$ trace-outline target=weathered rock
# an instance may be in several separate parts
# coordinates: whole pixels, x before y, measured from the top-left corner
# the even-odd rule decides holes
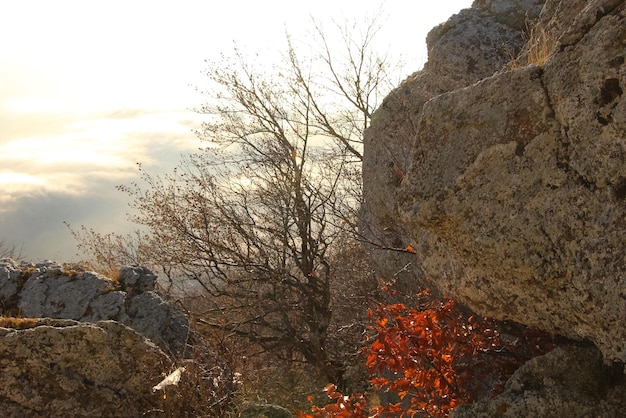
[[[132,266],[125,266],[120,268],[118,280],[121,287],[125,289],[129,293],[138,294],[149,291],[155,291],[157,280],[157,276],[148,269],[143,267]]]
[[[370,243],[371,258],[379,274],[387,278],[398,277],[406,288],[416,289],[416,284],[424,284],[425,274],[412,255],[401,251],[411,242],[410,232],[398,219],[395,207],[398,189],[409,169],[412,154],[410,150],[418,132],[419,118],[422,106],[432,98],[443,93],[463,88],[492,75],[503,67],[518,51],[523,45],[523,19],[536,19],[544,1],[485,0],[475,2],[474,8],[464,10],[430,32],[427,39],[429,58],[423,70],[412,75],[387,97],[373,116],[372,125],[365,133],[364,142],[362,231]],[[399,251],[388,251],[389,247]]]
[[[183,315],[174,311],[170,305],[154,291],[142,293],[132,298],[127,304],[126,311],[129,317],[124,323],[146,336],[160,346],[166,345],[175,354],[182,353],[189,337],[189,326],[187,318]]]
[[[20,278],[22,271],[15,263],[12,259],[0,259],[0,265],[4,265],[4,269],[0,269],[0,300],[8,299],[19,292],[23,284]]]
[[[463,303],[481,314],[509,320],[579,339],[590,339],[600,348],[606,361],[626,361],[626,327],[618,326],[626,316],[626,258],[624,250],[626,231],[626,103],[623,92],[626,85],[626,14],[623,0],[561,1],[547,0],[520,59],[508,66],[502,48],[514,50],[523,9],[530,10],[532,19],[541,2],[475,1],[473,11],[464,11],[429,34],[429,60],[423,71],[411,77],[384,101],[365,136],[363,217],[380,247],[415,248],[416,257],[378,252],[377,264],[381,274],[389,275],[414,262],[414,284],[424,284],[422,276],[428,276],[438,291]],[[462,42],[455,33],[475,34],[476,42]],[[504,39],[499,50],[490,35],[495,34]],[[487,19],[480,23],[468,18],[473,13]],[[479,64],[467,64],[479,55]],[[488,29],[464,28],[464,24]],[[451,35],[450,45],[441,41]],[[438,57],[452,50],[451,57]]]
[[[521,418],[535,417],[540,418],[583,417],[612,418],[622,416],[626,406],[626,390],[621,369],[604,366],[601,353],[595,348],[568,347],[557,349],[545,355],[532,359],[524,365],[509,379],[502,394],[493,399],[482,401],[470,406],[464,406],[452,411],[451,418],[488,418],[492,417]]]
[[[396,201],[403,224],[410,230],[420,264],[441,291],[485,315],[515,321],[575,338],[589,338],[600,348],[607,360],[626,361],[626,327],[618,326],[626,316],[626,259],[624,251],[626,232],[626,101],[622,97],[626,82],[625,50],[626,24],[624,2],[593,1],[571,8],[581,10],[574,18],[569,9],[564,18],[572,23],[552,26],[563,31],[552,56],[543,67],[531,66],[498,74],[469,87],[435,97],[423,106],[412,150],[411,164]],[[540,22],[553,22],[559,18],[542,15]],[[549,0],[546,8],[557,9]]]
[[[78,321],[95,323],[101,320],[115,320],[127,325],[149,338],[167,352],[178,355],[184,352],[189,332],[188,322],[185,316],[170,306],[155,290],[156,276],[148,270],[140,267],[126,267],[122,268],[117,282],[96,273],[79,270],[72,270],[53,262],[44,262],[36,265],[26,264],[19,265],[11,260],[1,260],[0,265],[0,300],[5,301],[4,306],[0,306],[0,313],[7,310],[7,304],[13,304],[15,310],[25,317],[41,317],[70,319]]]
[[[3,417],[119,417],[140,416],[155,404],[155,396],[151,391],[152,386],[162,379],[161,373],[169,368],[170,360],[159,348],[144,337],[127,327],[113,321],[101,321],[94,324],[80,323],[68,320],[41,319],[36,321],[30,329],[14,329],[0,328],[0,408]]]

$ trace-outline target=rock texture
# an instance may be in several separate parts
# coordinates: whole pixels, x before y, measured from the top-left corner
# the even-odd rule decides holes
[[[535,417],[540,418],[583,417],[612,418],[622,415],[626,407],[626,391],[621,370],[617,370],[604,366],[601,353],[595,348],[568,347],[557,349],[545,355],[531,360],[519,369],[506,384],[504,392],[492,400],[479,402],[473,405],[459,407],[451,414],[451,418],[488,418],[493,417],[524,418]]]
[[[156,402],[150,388],[162,379],[161,373],[169,368],[170,360],[158,347],[131,329],[113,321],[100,321],[94,324],[81,323],[69,320],[42,319],[38,320],[22,320],[29,325],[26,329],[0,328],[0,408],[3,417],[118,417],[142,416]]]
[[[395,208],[399,187],[407,175],[412,159],[411,147],[417,136],[422,107],[431,99],[444,93],[466,87],[492,75],[499,70],[517,54],[524,44],[523,31],[527,19],[537,19],[543,4],[543,0],[477,1],[472,9],[463,10],[432,30],[427,37],[429,56],[423,70],[412,75],[387,97],[380,108],[374,114],[371,127],[364,136],[363,188],[364,202],[361,226],[370,243],[371,258],[380,274],[387,278],[397,277],[404,284],[405,290],[416,289],[416,283],[424,285],[425,273],[412,255],[402,251],[412,240],[410,231],[398,218]],[[399,251],[388,251],[389,247]]]
[[[168,353],[179,355],[184,352],[189,332],[188,322],[185,316],[170,306],[155,290],[156,276],[148,270],[140,267],[126,267],[122,268],[116,281],[92,272],[71,269],[50,261],[34,265],[26,263],[19,264],[12,260],[0,260],[0,300],[4,306],[0,306],[0,313],[11,306],[25,317],[37,317],[60,318],[93,323],[103,320],[114,320],[124,324],[141,333]]]
[[[0,260],[0,412],[1,417],[117,417],[164,416],[223,416],[230,407],[237,385],[236,377],[214,353],[210,344],[199,335],[189,340],[189,325],[187,319],[167,303],[155,290],[156,276],[144,268],[134,267],[122,268],[114,280],[74,267],[47,261],[39,264],[17,263],[12,260]],[[180,380],[154,389],[171,369],[177,369],[177,362],[180,367]]]
[[[510,51],[520,47],[520,20],[527,10],[535,14],[539,2],[475,1],[473,10],[462,12],[429,35],[429,57],[449,52],[455,57],[431,72],[430,62],[393,92],[377,112],[365,139],[364,184],[364,218],[373,222],[371,229],[382,245],[403,248],[410,244],[417,253],[397,262],[398,255],[380,257],[387,274],[411,261],[418,266],[439,291],[488,316],[515,321],[577,339],[589,339],[599,347],[605,361],[626,362],[626,257],[624,249],[626,230],[626,13],[625,0],[560,1],[546,0],[519,61],[506,65],[507,55],[495,45],[510,45]],[[465,26],[489,25],[489,29],[470,45],[457,38],[443,51],[438,44],[449,34],[476,31]],[[489,34],[508,34],[501,44],[490,41]],[[472,14],[482,16],[485,23],[467,19]],[[469,65],[470,59],[480,55],[480,64]]]

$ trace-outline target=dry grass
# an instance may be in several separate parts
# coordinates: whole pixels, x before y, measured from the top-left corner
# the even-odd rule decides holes
[[[67,263],[63,265],[62,273],[67,276],[74,275],[86,272],[93,272],[99,274],[108,278],[115,283],[119,283],[119,278],[120,272],[119,268],[113,267],[108,268],[104,269],[100,268],[96,265],[88,261],[81,261],[76,263]]]
[[[156,417],[222,417],[233,416],[233,401],[239,385],[237,377],[226,364],[214,355],[214,349],[206,339],[200,335],[195,335],[192,359],[179,359],[179,363],[184,365],[185,369],[182,373],[178,383],[166,386],[162,390],[158,390],[154,393],[155,401],[155,408],[146,412],[143,416]]]
[[[36,327],[39,323],[37,318],[32,318],[10,317],[0,317],[0,328],[22,329],[26,329]]]
[[[543,66],[556,50],[558,44],[557,37],[544,28],[536,25],[529,28],[527,32],[527,39],[526,43],[518,55],[507,64],[504,69],[506,71],[511,71],[525,67],[532,64],[536,65]]]

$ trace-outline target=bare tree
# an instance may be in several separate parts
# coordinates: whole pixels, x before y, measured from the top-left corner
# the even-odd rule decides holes
[[[0,259],[5,258],[10,258],[15,260],[19,260],[23,258],[22,249],[18,248],[14,245],[8,245],[4,240],[0,240]]]
[[[338,265],[346,262],[346,235],[354,220],[345,219],[357,213],[360,202],[360,162],[362,158],[362,135],[381,96],[392,84],[386,77],[389,66],[370,49],[378,26],[374,20],[357,40],[351,37],[351,27],[340,27],[342,54],[335,54],[321,26],[313,25],[318,42],[316,52],[311,58],[298,55],[294,42],[288,35],[285,62],[268,72],[255,67],[255,60],[236,49],[232,58],[212,65],[207,74],[213,86],[207,102],[200,110],[208,118],[198,135],[207,145],[204,151],[185,157],[175,172],[158,177],[142,170],[142,181],[119,188],[134,197],[136,213],[131,219],[149,231],[137,241],[126,241],[96,234],[104,245],[116,247],[135,246],[135,250],[99,251],[102,261],[115,258],[130,259],[139,254],[145,254],[174,280],[190,278],[201,288],[211,307],[204,315],[203,322],[245,339],[261,349],[291,361],[306,361],[331,382],[343,386],[345,366],[329,344],[329,327],[342,328],[333,319],[332,309],[338,299],[333,292],[339,282],[349,283],[351,278],[338,276],[347,272],[362,277],[366,275]]]
[[[112,233],[107,233],[103,234],[96,232],[93,228],[89,228],[82,226],[77,230],[73,229],[68,222],[64,222],[77,242],[78,249],[85,253],[90,255],[91,259],[89,260],[93,267],[99,271],[105,272],[109,272],[114,270],[121,265],[138,265],[154,268],[158,266],[153,264],[154,260],[152,256],[153,249],[147,247],[151,238],[137,230],[131,234],[123,235]]]

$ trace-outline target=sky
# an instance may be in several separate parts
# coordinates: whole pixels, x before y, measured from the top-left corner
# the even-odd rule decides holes
[[[114,187],[138,179],[137,163],[141,163],[150,173],[168,172],[179,162],[182,155],[196,150],[202,145],[192,132],[200,127],[202,116],[195,112],[206,99],[201,92],[206,86],[206,60],[213,61],[232,51],[234,46],[257,53],[268,66],[284,52],[286,30],[297,43],[306,39],[312,18],[324,25],[353,19],[364,21],[380,11],[382,27],[376,44],[404,63],[407,75],[419,69],[427,59],[425,40],[428,31],[462,9],[470,6],[473,0],[447,0],[434,6],[432,2],[396,0],[318,0],[314,1],[192,0],[162,1],[148,0],[21,0],[0,2],[0,112],[0,242],[20,248],[25,259],[35,261],[45,260],[76,261],[82,258],[64,221],[76,229],[83,225],[103,233],[112,232],[127,233],[136,227],[126,219],[130,199]]]

